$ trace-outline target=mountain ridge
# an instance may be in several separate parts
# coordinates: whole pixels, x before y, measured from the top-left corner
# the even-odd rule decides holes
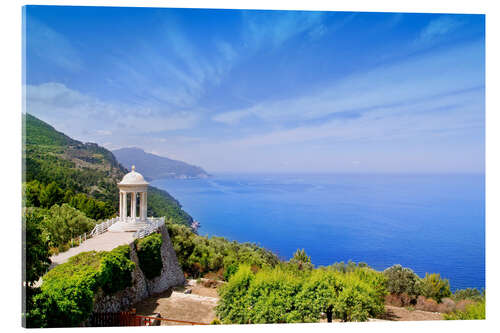
[[[128,147],[117,149],[112,151],[119,163],[128,167],[135,164],[135,166],[147,180],[152,180],[166,178],[186,179],[199,178],[206,178],[210,176],[205,170],[198,166],[195,166],[182,161],[171,159],[170,158],[146,152],[142,149],[137,147]]]

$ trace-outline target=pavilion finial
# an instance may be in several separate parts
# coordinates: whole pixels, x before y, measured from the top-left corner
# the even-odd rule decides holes
[[[135,172],[135,165],[132,165],[132,171]]]

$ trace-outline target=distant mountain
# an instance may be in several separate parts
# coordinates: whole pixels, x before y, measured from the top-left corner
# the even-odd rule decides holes
[[[124,148],[112,151],[119,163],[129,168],[133,165],[135,165],[137,169],[146,179],[151,180],[165,178],[187,179],[192,178],[205,178],[210,175],[200,167],[191,165],[181,161],[174,160],[164,157],[148,153],[139,148]]]

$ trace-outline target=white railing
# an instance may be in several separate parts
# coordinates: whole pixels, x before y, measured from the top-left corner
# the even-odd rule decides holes
[[[118,217],[116,217],[105,221],[97,225],[89,232],[83,234],[79,236],[75,237],[70,240],[72,247],[76,241],[79,245],[84,241],[95,236],[105,233],[114,223],[121,221],[128,223],[141,222],[140,219],[136,218],[127,217],[122,220]],[[145,220],[146,226],[135,232],[133,235],[134,238],[142,238],[147,236],[157,231],[161,226],[165,224],[165,217],[157,218],[152,218],[150,217]]]
[[[96,236],[101,234],[107,231],[110,226],[119,221],[120,221],[119,217],[115,217],[115,218],[110,219],[95,226],[93,230],[90,233],[91,236]]]
[[[89,232],[83,234],[79,236],[75,237],[70,240],[72,247],[78,240],[78,245],[87,240],[88,239],[101,234],[107,231],[110,226],[119,221],[119,217],[115,217],[115,218],[110,219],[103,222],[97,225]]]
[[[157,231],[161,226],[165,224],[165,220],[164,217],[160,217],[162,218],[147,218],[147,226],[144,227],[133,234],[133,237],[137,239],[146,237],[147,236]]]

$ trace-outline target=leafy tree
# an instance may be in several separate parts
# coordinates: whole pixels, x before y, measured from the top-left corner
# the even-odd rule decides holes
[[[73,190],[71,189],[66,189],[65,193],[64,191],[64,195],[63,202],[65,203],[69,203],[75,194]]]
[[[80,193],[70,197],[69,205],[81,211],[88,217],[95,220],[99,220],[109,218],[116,214],[116,212],[112,205],[92,198],[82,193]]]
[[[238,269],[238,265],[236,263],[232,263],[225,267],[225,269],[223,275],[224,280],[227,281],[231,278],[230,277],[236,273]]]
[[[226,324],[235,323],[249,323],[249,313],[246,299],[246,295],[251,283],[255,277],[249,265],[240,265],[238,270],[225,285],[221,286],[219,290],[220,300],[216,308],[216,312],[221,321]]]
[[[335,300],[343,288],[342,282],[334,272],[322,270],[314,270],[309,280],[305,282],[300,291],[296,297],[296,303],[297,309],[301,314],[302,322],[315,322],[319,321],[321,313],[326,313],[328,322],[331,322],[333,318],[333,311]]]
[[[422,279],[420,289],[421,287],[421,294],[426,297],[435,299],[439,304],[443,298],[451,296],[449,281],[446,279],[441,279],[440,274],[430,274],[426,273],[426,276]]]
[[[95,221],[86,217],[82,212],[66,204],[60,205],[62,206],[56,205],[52,206],[45,216],[42,223],[44,232],[43,233],[50,246],[55,247],[59,247],[68,242],[72,238],[80,235],[91,230],[95,225]]]
[[[362,262],[356,263],[350,260],[346,263],[342,262],[337,262],[329,266],[328,265],[328,269],[334,270],[340,272],[345,273],[357,271],[360,268],[364,268],[369,266],[366,263]]]
[[[301,288],[303,282],[301,276],[294,276],[278,268],[271,270],[262,270],[257,273],[248,290],[246,297],[251,309],[248,313],[250,323],[285,323],[300,322],[302,317],[300,312],[295,309],[295,298]]]
[[[35,180],[27,183],[24,183],[23,185],[24,203],[24,207],[39,207],[40,205],[40,192],[42,191],[43,187],[40,183],[39,181]]]
[[[396,294],[400,294],[405,293],[411,296],[417,296],[420,294],[421,280],[410,268],[406,268],[399,265],[395,265],[383,271],[387,279],[387,290],[391,293]]]
[[[311,262],[311,258],[307,255],[304,249],[297,249],[293,256],[290,260],[289,263],[297,267],[297,269],[302,270],[310,270],[314,268],[314,266]]]
[[[468,288],[464,289],[456,290],[452,296],[453,300],[457,301],[464,300],[483,301],[485,298],[485,293],[484,289],[481,291],[475,288]]]
[[[39,196],[40,206],[42,207],[49,208],[56,204],[60,204],[62,201],[64,197],[64,193],[63,192],[59,187],[56,182],[53,181],[42,189],[40,192],[40,198]]]
[[[40,227],[43,217],[37,214],[32,210],[24,210],[23,214],[24,244],[23,248],[25,256],[24,262],[26,266],[23,272],[25,272],[25,281],[28,286],[32,286],[48,269],[51,264],[48,245],[42,236],[42,230]]]

